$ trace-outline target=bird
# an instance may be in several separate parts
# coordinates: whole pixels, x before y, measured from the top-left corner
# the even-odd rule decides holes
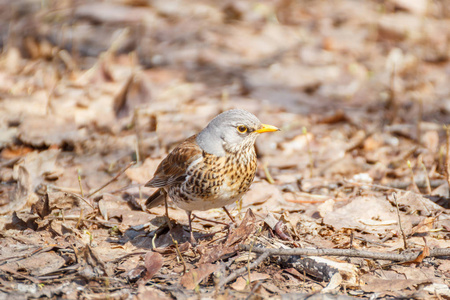
[[[152,179],[145,184],[146,187],[159,188],[146,201],[146,207],[150,209],[160,204],[164,201],[166,217],[170,228],[170,221],[168,213],[167,197],[170,197],[175,205],[187,212],[189,225],[190,239],[192,245],[196,243],[192,230],[192,210],[203,211],[216,208],[223,208],[233,222],[233,218],[225,207],[240,199],[249,189],[255,177],[257,165],[257,159],[254,144],[260,133],[279,131],[280,129],[271,125],[263,124],[254,114],[242,109],[232,109],[217,115],[203,130],[183,141],[175,148],[161,161],[154,174]]]

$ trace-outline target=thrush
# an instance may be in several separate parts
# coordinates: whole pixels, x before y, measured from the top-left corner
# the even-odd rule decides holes
[[[192,211],[197,210],[203,211],[222,207],[230,218],[234,221],[225,206],[233,203],[238,200],[248,191],[255,176],[257,164],[257,160],[254,146],[256,139],[260,133],[278,131],[277,127],[270,125],[262,124],[258,118],[249,112],[239,109],[234,109],[222,113],[217,116],[199,133],[188,138],[180,144],[164,158],[157,168],[153,177],[145,186],[159,189],[147,199],[146,204],[148,208],[155,207],[164,201],[166,209],[166,216],[170,225],[167,206],[167,195],[180,208],[184,209],[187,213],[188,217],[191,243],[195,243],[192,228]]]

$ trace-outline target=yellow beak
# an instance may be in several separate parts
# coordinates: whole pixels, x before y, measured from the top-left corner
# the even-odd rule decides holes
[[[280,131],[280,129],[274,126],[265,124],[262,124],[262,127],[259,129],[255,131],[259,133],[269,132]]]

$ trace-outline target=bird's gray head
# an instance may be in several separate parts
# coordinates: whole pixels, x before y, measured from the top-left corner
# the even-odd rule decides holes
[[[198,135],[196,139],[197,142],[204,152],[218,156],[224,156],[228,153],[237,153],[240,149],[253,146],[258,135],[263,132],[275,131],[279,129],[270,125],[266,125],[261,123],[258,118],[249,112],[241,109],[234,109],[222,113],[215,117]]]

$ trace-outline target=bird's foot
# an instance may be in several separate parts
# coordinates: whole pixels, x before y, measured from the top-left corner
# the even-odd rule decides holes
[[[172,223],[169,217],[166,216],[166,224],[169,228],[169,231],[172,231],[173,228]]]
[[[193,247],[195,247],[197,244],[197,242],[194,236],[192,230],[190,233],[190,242]]]

